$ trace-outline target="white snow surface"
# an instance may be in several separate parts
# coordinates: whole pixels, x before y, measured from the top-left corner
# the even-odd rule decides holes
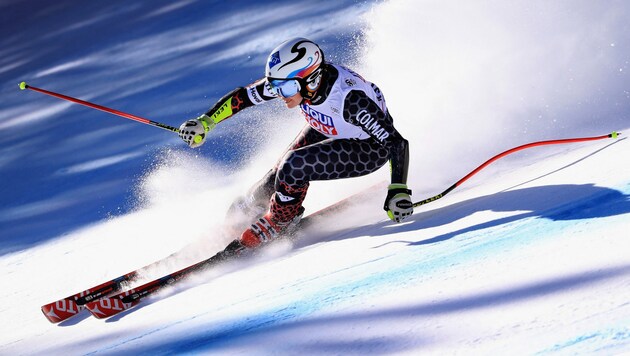
[[[343,214],[359,217],[345,227],[330,219],[321,221],[324,231],[312,231],[293,243],[281,242],[270,246],[259,256],[223,266],[193,278],[146,301],[137,308],[105,321],[81,315],[55,326],[42,316],[38,306],[125,272],[181,247],[169,232],[147,226],[147,219],[159,219],[162,213],[158,208],[148,209],[88,228],[52,243],[4,257],[1,261],[6,274],[2,294],[2,326],[2,354],[165,354],[176,353],[233,354],[411,354],[423,353],[512,354],[580,353],[622,354],[630,348],[630,261],[628,236],[630,205],[630,167],[620,163],[630,159],[630,141],[622,140],[575,144],[531,160],[498,163],[492,174],[481,174],[470,184],[419,210],[407,224],[395,225],[379,218],[379,199],[369,199]],[[197,243],[198,250],[217,251],[222,243]],[[192,261],[173,261],[173,270]],[[43,258],[49,267],[42,270]]]
[[[221,233],[223,215],[233,196],[264,173],[288,141],[277,142],[259,161],[230,176],[185,149],[170,151],[164,164],[152,168],[137,187],[138,210],[81,229],[29,249],[0,256],[3,279],[0,294],[0,355],[148,354],[261,355],[472,354],[629,354],[630,350],[630,142],[623,134],[620,139],[533,148],[499,160],[441,199],[417,209],[409,221],[399,225],[387,221],[381,207],[385,191],[381,188],[334,217],[324,219],[293,241],[278,241],[251,258],[227,264],[193,277],[150,298],[136,308],[107,320],[97,320],[84,313],[58,325],[48,323],[39,307],[115,277],[183,249],[183,256],[144,276],[147,281],[217,253],[234,237]],[[612,15],[598,24],[598,39],[584,35],[581,42],[564,41],[563,56],[557,53],[556,41],[565,33],[590,33],[581,18],[592,9],[582,1],[570,17],[554,18],[568,2],[556,2],[548,12],[537,11],[543,2],[520,2],[514,6],[464,6],[432,2],[395,1],[382,3],[366,16],[365,52],[356,60],[358,69],[383,89],[397,124],[412,144],[410,183],[416,201],[439,193],[492,155],[527,142],[561,138],[602,135],[614,130],[630,133],[630,125],[615,128],[609,122],[630,124],[629,118],[604,107],[617,105],[592,94],[618,90],[597,81],[616,64],[613,57],[580,55],[615,27],[618,19]],[[309,213],[388,178],[386,168],[369,177],[337,182],[314,182],[305,204]],[[218,186],[187,193],[175,188],[213,181]],[[512,20],[525,10],[533,23]],[[545,37],[545,26],[553,25],[557,36]],[[559,70],[573,60],[572,70]]]

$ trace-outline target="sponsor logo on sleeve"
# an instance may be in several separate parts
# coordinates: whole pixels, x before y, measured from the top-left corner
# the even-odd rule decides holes
[[[373,137],[377,138],[380,142],[384,142],[388,138],[390,134],[381,126],[375,118],[373,118],[371,114],[364,109],[360,111],[357,115],[357,119],[361,126],[370,133]]]
[[[256,86],[253,85],[247,88],[248,98],[256,105],[263,103],[264,101],[259,94],[257,90]]]

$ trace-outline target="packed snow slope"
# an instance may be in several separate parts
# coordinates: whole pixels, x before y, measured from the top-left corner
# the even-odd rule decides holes
[[[219,266],[160,293],[129,312],[104,321],[82,314],[58,325],[48,323],[39,307],[179,251],[182,255],[143,276],[146,281],[210,256],[235,237],[221,231],[227,206],[271,167],[304,123],[300,116],[276,103],[244,112],[217,128],[203,148],[190,151],[171,133],[16,88],[20,81],[95,102],[174,126],[203,112],[227,91],[261,77],[266,54],[286,37],[304,36],[320,42],[329,59],[356,69],[383,90],[396,125],[411,144],[410,183],[415,201],[437,194],[496,153],[532,141],[602,135],[614,130],[630,134],[630,28],[630,6],[624,2],[554,1],[470,2],[451,1],[319,2],[302,1],[234,2],[210,4],[204,1],[71,2],[5,1],[1,3],[0,74],[0,261],[3,285],[0,294],[0,354],[346,354],[620,354],[630,352],[630,141],[624,138],[529,149],[501,159],[443,198],[419,208],[409,221],[395,226],[381,211],[387,168],[367,177],[335,182],[313,182],[306,201],[307,215],[354,193],[365,193],[349,208],[318,223],[293,241],[278,241],[251,258]]]

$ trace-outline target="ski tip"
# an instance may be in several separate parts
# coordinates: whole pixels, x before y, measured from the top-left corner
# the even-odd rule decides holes
[[[73,300],[67,299],[63,299],[61,300],[41,306],[41,310],[45,317],[52,323],[58,323],[70,318],[82,311],[83,307],[76,304]]]
[[[28,86],[26,82],[22,81],[19,85],[19,86],[21,90],[25,90]]]

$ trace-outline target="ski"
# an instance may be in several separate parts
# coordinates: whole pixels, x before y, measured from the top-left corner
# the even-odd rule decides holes
[[[136,276],[138,272],[134,271],[112,280],[93,287],[65,298],[53,302],[42,306],[41,309],[45,317],[52,323],[58,323],[68,319],[76,315],[83,310],[88,302],[114,293],[118,291],[122,288],[122,283],[128,281]]]
[[[195,272],[212,266],[219,262],[227,260],[231,257],[236,256],[229,252],[230,246],[225,250],[218,253],[210,258],[201,261],[177,271],[139,286],[112,296],[107,296],[93,301],[86,304],[86,307],[94,317],[101,319],[110,317],[132,308],[138,304],[143,299],[167,286],[172,284]]]
[[[116,293],[123,289],[124,285],[132,281],[145,271],[157,266],[166,260],[178,254],[174,253],[165,258],[130,272],[108,281],[62,299],[57,300],[42,306],[41,310],[46,318],[52,323],[58,323],[71,318],[78,314],[84,309],[86,304],[90,302]]]

